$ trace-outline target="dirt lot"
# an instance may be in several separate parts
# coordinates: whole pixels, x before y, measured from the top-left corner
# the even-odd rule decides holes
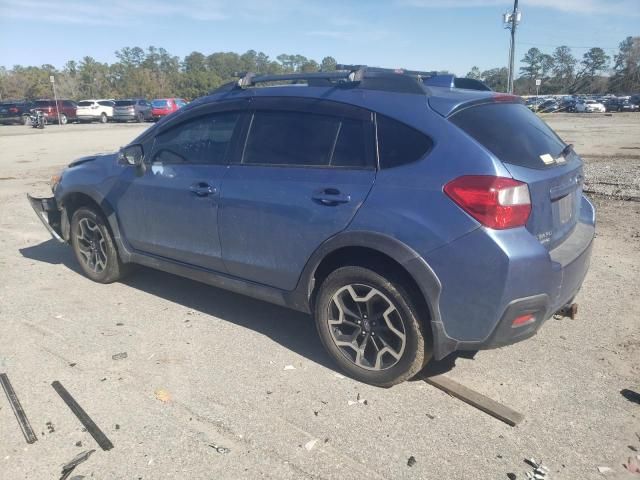
[[[640,203],[594,195],[599,214],[598,233],[590,272],[578,300],[581,309],[577,320],[550,320],[535,338],[511,347],[478,353],[474,359],[458,359],[449,376],[525,414],[525,420],[513,429],[417,379],[385,391],[338,376],[320,344],[310,317],[152,270],[142,270],[121,284],[97,285],[79,274],[70,249],[51,240],[27,203],[25,193],[47,194],[47,179],[76,156],[117,149],[144,129],[142,125],[53,125],[41,132],[22,126],[0,128],[0,372],[7,372],[39,439],[27,446],[6,398],[0,392],[0,477],[8,479],[59,479],[61,466],[86,449],[98,450],[72,473],[73,479],[268,478],[506,479],[510,471],[525,479],[524,458],[542,459],[555,479],[602,479],[597,466],[611,467],[607,478],[638,478],[624,472],[622,464],[640,445],[640,406],[619,394],[622,389],[640,390]],[[640,113],[610,116],[557,115],[545,119],[586,158],[588,187],[617,197],[640,195]],[[114,449],[102,452],[50,385],[56,379],[66,387],[113,442]],[[595,182],[625,183],[624,192],[610,191]],[[125,351],[128,357],[114,361],[111,356]],[[219,454],[210,443],[231,449]]]

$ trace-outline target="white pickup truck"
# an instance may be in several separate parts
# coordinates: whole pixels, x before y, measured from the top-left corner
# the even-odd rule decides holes
[[[98,121],[102,123],[107,123],[113,116],[114,101],[106,99],[89,99],[78,102],[77,107],[77,117],[80,122],[87,122]]]

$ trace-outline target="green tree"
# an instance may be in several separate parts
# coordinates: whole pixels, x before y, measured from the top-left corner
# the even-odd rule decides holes
[[[332,71],[336,70],[337,61],[336,61],[334,57],[328,56],[322,59],[320,67],[320,70],[324,72],[327,71]]]
[[[628,37],[619,44],[619,53],[614,56],[614,74],[610,81],[609,90],[618,93],[631,93],[640,91],[640,37]]]
[[[556,48],[553,54],[554,61],[553,70],[554,77],[553,82],[559,92],[566,92],[568,88],[573,82],[575,75],[575,70],[577,63],[577,59],[573,56],[569,47],[565,46],[561,46]]]
[[[482,80],[482,77],[480,69],[477,66],[473,66],[471,70],[466,74],[466,78],[468,78],[476,80]]]

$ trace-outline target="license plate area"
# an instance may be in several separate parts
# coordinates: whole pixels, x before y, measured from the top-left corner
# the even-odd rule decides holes
[[[574,215],[574,193],[570,193],[561,198],[555,202],[557,206],[558,216],[559,220],[562,225],[569,223],[573,219]]]

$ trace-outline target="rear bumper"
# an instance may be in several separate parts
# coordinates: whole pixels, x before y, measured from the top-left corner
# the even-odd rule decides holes
[[[579,221],[571,234],[555,249],[548,251],[525,228],[499,231],[479,229],[430,254],[426,260],[438,277],[442,286],[439,302],[440,320],[432,323],[434,341],[434,357],[439,360],[455,350],[476,350],[496,348],[532,337],[551,316],[574,299],[578,293],[589,268],[595,228],[595,213],[592,205],[583,197]],[[520,326],[512,326],[514,320],[524,315],[533,315],[533,320]]]
[[[102,114],[101,113],[99,114],[92,115],[88,114],[81,114],[77,115],[77,119],[81,121],[89,121],[98,120],[101,118]]]
[[[62,243],[66,242],[62,237],[61,216],[61,212],[58,208],[57,203],[54,197],[46,198],[37,198],[27,194],[27,197],[33,209],[38,217],[52,237]]]
[[[0,117],[0,124],[21,123],[23,122],[23,116],[29,116],[26,113],[21,115],[4,116]]]
[[[113,119],[117,121],[123,121],[134,120],[137,118],[136,114],[114,114]]]

